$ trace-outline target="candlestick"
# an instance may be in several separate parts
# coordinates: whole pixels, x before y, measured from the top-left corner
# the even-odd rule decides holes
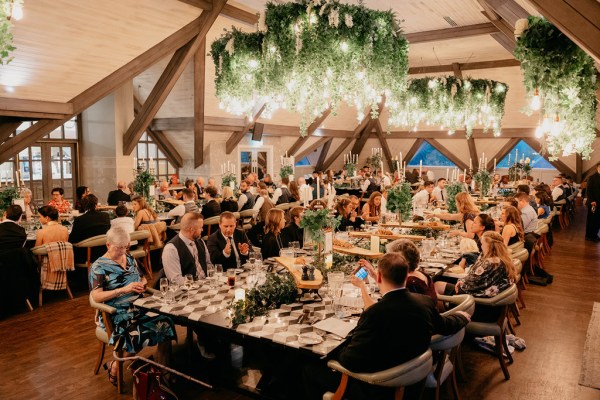
[[[518,149],[516,149],[515,162],[516,163],[518,163]]]
[[[446,173],[446,181],[448,181],[449,173],[449,168],[447,168]]]
[[[134,170],[135,169],[137,169],[137,157],[133,157]]]
[[[321,199],[320,198],[320,180],[318,176],[316,180],[316,184],[317,200]]]
[[[508,163],[508,167],[510,167],[511,158],[511,154],[509,152]]]
[[[400,154],[400,165],[403,165],[403,155],[401,151]]]
[[[419,179],[421,179],[422,171],[422,158],[419,163]]]
[[[472,158],[470,158],[469,161],[469,169],[472,170]]]
[[[494,172],[496,169],[496,158],[494,158]]]

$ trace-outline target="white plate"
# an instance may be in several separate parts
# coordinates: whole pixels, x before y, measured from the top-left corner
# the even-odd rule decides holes
[[[304,345],[312,345],[319,344],[323,342],[323,338],[317,334],[313,332],[311,333],[305,333],[298,336],[298,342]]]

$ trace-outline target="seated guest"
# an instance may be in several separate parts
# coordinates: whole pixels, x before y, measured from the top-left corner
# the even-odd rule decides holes
[[[555,176],[552,181],[552,193],[551,191],[553,203],[554,202],[555,202],[566,199],[566,195],[563,188],[563,181],[562,177],[558,176]]]
[[[69,242],[75,244],[92,237],[105,234],[111,227],[109,214],[104,212],[97,211],[96,208],[98,200],[94,194],[90,194],[82,200],[82,206],[84,214],[75,218],[73,224],[71,232],[69,236]],[[74,247],[75,263],[84,263],[87,259],[87,249]],[[103,245],[102,247],[96,247],[91,249],[91,261],[95,260],[107,250]]]
[[[140,196],[137,196],[132,199],[132,206],[135,217],[134,220],[134,228],[137,230],[141,224],[152,224],[158,221],[158,217],[156,213],[151,209],[144,198]]]
[[[424,353],[428,348],[433,334],[449,335],[458,332],[470,321],[469,314],[459,311],[453,315],[441,316],[437,310],[435,302],[429,297],[409,292],[406,288],[406,281],[410,266],[400,253],[387,253],[378,261],[377,283],[383,296],[381,300],[366,309],[362,314],[347,344],[340,350],[337,358],[341,365],[354,372],[361,373],[382,371],[406,362]],[[307,392],[306,399],[320,399],[326,391],[334,392],[340,382],[341,374],[330,370],[323,361],[322,364],[306,366],[304,370],[304,386]],[[344,397],[376,399],[393,398],[394,388],[374,386],[352,381]]]
[[[364,222],[361,218],[357,216],[357,214],[354,210],[353,212],[354,206],[350,199],[342,199],[338,201],[336,207],[337,215],[341,216],[340,224],[337,229],[340,231],[346,231],[348,227],[359,228]]]
[[[526,193],[529,197],[529,202],[531,206],[535,209],[537,209],[536,205],[535,200],[530,194],[530,186],[526,184],[521,184],[517,186],[517,193]]]
[[[234,196],[233,190],[228,186],[222,187],[222,200],[220,206],[222,212],[228,211],[231,212],[238,212],[238,205],[236,200]]]
[[[300,201],[300,197],[299,188],[298,184],[294,181],[293,180],[289,182],[288,187],[290,193],[289,202],[292,203]]]
[[[157,362],[164,364],[168,364],[171,346],[170,341],[176,338],[176,332],[172,321],[168,317],[154,314],[150,316],[140,309],[133,306],[133,302],[143,295],[147,282],[135,259],[126,252],[129,247],[129,233],[116,227],[107,232],[107,251],[103,256],[97,259],[91,267],[89,277],[92,298],[97,302],[116,308],[116,314],[109,315],[115,328],[109,340],[110,345],[120,344],[128,357],[138,352],[145,346],[158,345]],[[104,364],[110,383],[117,387],[117,376],[118,364],[114,360]],[[104,322],[99,314],[98,319],[99,326],[104,328]]]
[[[164,271],[164,275],[171,281],[181,285],[184,281],[184,276],[188,274],[193,275],[195,279],[204,279],[207,275],[207,267],[212,265],[207,247],[202,239],[200,238],[203,226],[203,215],[197,212],[189,212],[184,215],[181,220],[181,227],[179,233],[165,245],[162,255],[162,263]]]
[[[195,201],[198,199],[195,186],[194,181],[190,179],[187,179],[184,184],[184,188],[186,188],[192,190],[193,198],[192,200]],[[182,200],[183,196],[183,189],[176,194],[175,198],[178,200]]]
[[[131,196],[125,192],[126,186],[125,182],[119,181],[117,184],[117,189],[109,192],[107,202],[109,206],[117,206],[121,202],[131,202]]]
[[[505,245],[509,246],[515,243],[522,242],[524,239],[524,235],[521,218],[520,211],[516,208],[512,206],[505,206],[502,211],[501,218],[503,223],[503,227],[501,233]]]
[[[80,186],[76,188],[76,197],[73,209],[78,211],[82,214],[84,212],[83,208],[81,204],[82,199],[86,197],[87,195],[91,194],[91,190],[86,186]]]
[[[359,211],[360,205],[360,199],[355,195],[350,195],[349,198],[352,204],[352,211],[356,212],[357,216]]]
[[[216,187],[216,182],[215,178],[212,177],[208,179],[207,186],[212,186],[216,188],[217,186]]]
[[[263,183],[268,187],[270,187],[274,185],[274,183],[269,173],[264,176]]]
[[[545,219],[549,217],[551,212],[552,202],[552,198],[545,193],[547,192],[540,191],[535,194],[536,205],[535,209],[537,209],[538,219]]]
[[[260,188],[259,191],[259,195],[257,198],[253,207],[254,213],[254,217],[258,222],[265,221],[268,211],[275,206],[271,200],[269,196],[268,192],[266,188]]]
[[[127,233],[131,233],[135,231],[134,222],[133,218],[129,217],[128,214],[129,211],[126,206],[120,205],[115,208],[115,212],[116,218],[111,220],[111,228],[115,228],[118,227],[125,230]],[[131,246],[137,244],[137,240],[133,242],[131,242]]]
[[[362,218],[364,221],[377,222],[380,220],[382,211],[381,212],[382,195],[379,191],[375,191],[371,193],[368,201],[365,204],[362,209]]]
[[[288,187],[289,181],[289,177],[285,177],[281,179],[281,186],[276,189],[273,194],[272,200],[274,204],[278,205],[279,204],[289,203],[291,195]]]
[[[237,207],[236,211],[244,211],[249,209],[253,209],[255,202],[254,197],[250,191],[250,183],[246,180],[240,183],[240,189],[241,193],[238,199],[237,203]]]
[[[169,189],[169,184],[166,180],[162,180],[159,185],[158,191],[157,192],[157,196],[159,200],[163,200],[170,199],[174,198],[170,190]]]
[[[47,204],[57,209],[61,213],[67,213],[71,210],[71,205],[68,201],[63,198],[64,194],[64,189],[59,187],[58,187],[51,190],[52,200]]]
[[[194,200],[195,194],[191,188],[187,187],[181,191],[184,204],[178,205],[167,213],[169,218],[174,218],[173,224],[179,224],[184,214],[191,212],[198,212],[198,206]]]
[[[262,255],[264,259],[271,257],[278,257],[281,249],[287,247],[288,243],[283,243],[281,232],[285,225],[285,218],[284,211],[276,208],[273,208],[268,211],[265,222],[263,238],[261,248]]]
[[[21,190],[21,197],[23,198],[25,207],[24,208],[23,212],[23,216],[22,218],[27,221],[33,220],[32,219],[34,212],[34,206],[32,203],[32,193],[30,189],[24,188],[22,189]]]
[[[196,192],[198,197],[200,198],[204,198],[205,181],[203,177],[199,176],[198,176],[195,184]]]
[[[437,184],[435,187],[432,192],[432,196],[437,203],[445,203],[446,201],[447,195],[445,187],[446,185],[446,179],[444,178],[440,178],[437,180]]]
[[[55,208],[50,206],[44,206],[39,209],[39,221],[44,227],[36,232],[36,239],[35,246],[40,246],[40,245],[52,242],[67,242],[69,237],[69,233],[67,228],[63,226],[58,222],[59,214]]]
[[[23,247],[27,237],[25,229],[19,225],[19,221],[23,213],[21,206],[17,205],[10,205],[5,210],[2,223],[0,223],[0,251]]]
[[[207,186],[204,191],[205,193],[205,197],[206,203],[202,207],[202,215],[204,216],[204,220],[221,214],[221,209],[220,205],[215,199],[218,194],[216,187],[212,186]]]
[[[360,187],[361,191],[364,192],[368,192],[372,182],[371,181],[371,177],[369,173],[367,171],[364,175],[364,180],[361,182]]]
[[[461,221],[463,225],[463,231],[456,230],[449,232],[449,236],[459,236],[471,239],[473,239],[475,234],[470,229],[474,219],[479,213],[479,209],[475,204],[472,197],[467,192],[460,192],[455,196],[456,202],[457,213],[435,213],[431,216],[444,220]]]
[[[287,243],[294,242],[299,242],[300,248],[303,248],[304,244],[303,240],[304,238],[304,228],[300,228],[300,222],[304,211],[303,207],[297,206],[292,208],[289,212],[290,217],[290,221],[285,227],[282,232],[283,237],[284,237],[283,241]]]
[[[428,207],[435,199],[432,194],[434,187],[434,183],[431,181],[426,181],[424,184],[424,188],[415,194],[412,201],[414,207]]]
[[[521,218],[523,225],[525,248],[531,253],[532,249],[540,236],[534,232],[538,229],[538,216],[536,211],[529,203],[529,196],[524,193],[518,193],[515,197],[518,202],[518,208],[521,213]]]
[[[299,201],[303,204],[306,204],[311,203],[309,202],[313,200],[313,194],[312,189],[308,184],[307,186],[306,180],[303,176],[298,178],[299,192],[300,197]]]
[[[224,212],[220,215],[219,230],[209,236],[207,245],[209,250],[210,257],[212,264],[221,264],[224,270],[231,268],[238,268],[243,264],[247,262],[249,252],[251,244],[248,240],[244,231],[240,229],[236,229],[237,220],[232,212]]]

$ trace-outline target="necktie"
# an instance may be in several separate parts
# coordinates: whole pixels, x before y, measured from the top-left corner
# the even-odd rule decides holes
[[[198,278],[203,279],[205,276],[204,272],[199,261],[198,251],[196,246],[194,243],[190,243],[190,248],[195,262],[196,270],[197,271],[199,271],[198,276]]]
[[[234,242],[233,237],[229,237],[229,240],[231,244],[232,250],[236,259],[236,265],[239,269],[240,265],[240,259],[236,246]]]
[[[444,194],[442,189],[440,192],[441,193],[441,197],[442,201],[446,200],[444,198]]]

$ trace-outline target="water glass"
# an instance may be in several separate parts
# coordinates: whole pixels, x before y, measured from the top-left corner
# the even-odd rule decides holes
[[[160,281],[159,285],[162,296],[164,298],[166,293],[167,293],[169,287],[169,283],[167,278],[165,277],[166,278],[161,278]]]
[[[294,249],[288,248],[284,248],[280,250],[280,257],[284,258],[294,258]]]
[[[190,290],[192,287],[194,280],[194,279],[193,275],[189,274],[186,274],[184,277],[184,286],[186,290]]]
[[[209,287],[214,288],[215,286],[215,270],[214,266],[207,266],[207,282],[208,280]]]
[[[249,256],[248,261],[251,267],[254,267],[254,265],[256,261],[256,256],[255,252],[249,252]]]
[[[354,227],[352,226],[347,226],[346,228],[346,232],[354,232]]]
[[[223,266],[220,264],[215,264],[215,277],[218,283],[223,275]]]

